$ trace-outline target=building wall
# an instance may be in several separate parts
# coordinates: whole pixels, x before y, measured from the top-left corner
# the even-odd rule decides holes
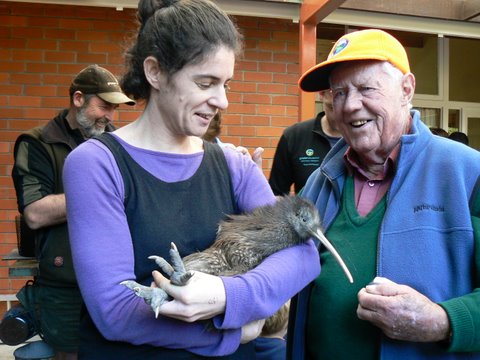
[[[0,1],[0,214],[0,257],[7,254],[17,246],[14,219],[17,214],[16,199],[10,175],[13,161],[13,145],[16,138],[21,132],[46,122],[56,115],[61,108],[68,107],[68,88],[71,80],[79,70],[92,63],[96,63],[107,68],[115,74],[121,76],[123,65],[123,51],[130,35],[135,32],[135,9],[120,11],[109,8],[54,5]],[[244,146],[252,150],[259,145],[265,148],[263,168],[267,177],[277,141],[285,127],[297,121],[298,105],[298,89],[296,83],[299,76],[298,57],[298,25],[286,20],[245,17],[237,17],[236,21],[245,38],[245,53],[238,63],[229,95],[230,106],[223,119],[222,141]],[[0,261],[0,294],[14,294],[29,278],[8,278],[8,267],[12,262]],[[115,125],[121,126],[136,118],[142,108],[138,105],[134,108],[122,105],[116,115]]]

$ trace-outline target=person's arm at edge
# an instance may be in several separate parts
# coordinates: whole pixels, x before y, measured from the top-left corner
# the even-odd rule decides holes
[[[29,136],[22,135],[16,140],[14,153],[15,159],[12,171],[12,179],[14,183],[19,206],[19,210],[24,216],[26,222],[29,227],[34,230],[49,226],[60,224],[66,222],[66,211],[65,198],[64,194],[54,194],[55,189],[54,170],[51,164],[51,160],[49,155],[39,141]]]
[[[448,349],[451,352],[465,352],[480,351],[480,282],[480,244],[480,191],[476,197],[471,216],[475,242],[474,248],[475,248],[474,260],[476,273],[472,278],[477,279],[476,288],[470,293],[460,297],[452,299],[439,303],[446,311],[450,321],[451,333],[450,341]]]
[[[271,170],[269,180],[269,184],[272,190],[275,195],[282,195],[289,194],[291,186],[293,183],[293,171],[288,152],[288,142],[286,136],[282,135],[279,140],[274,156]]]
[[[24,212],[25,219],[29,227],[34,230],[49,226],[60,224],[66,222],[66,209],[65,194],[51,194],[31,203],[25,207]]]

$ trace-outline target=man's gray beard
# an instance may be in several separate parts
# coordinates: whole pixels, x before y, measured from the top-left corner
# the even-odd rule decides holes
[[[95,128],[95,122],[90,121],[84,114],[84,109],[82,106],[77,113],[76,118],[77,122],[80,126],[84,135],[85,136],[89,138],[100,135],[104,132],[104,127],[103,129],[99,129]]]

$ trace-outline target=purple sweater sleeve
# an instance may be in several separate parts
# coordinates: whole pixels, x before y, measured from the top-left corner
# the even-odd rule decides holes
[[[287,248],[270,256],[254,269],[245,274],[232,277],[222,277],[226,291],[227,304],[225,315],[215,318],[215,324],[218,328],[227,329],[235,329],[255,320],[266,318],[272,315],[287,301],[317,277],[320,272],[320,264],[319,253],[311,239],[307,244]],[[251,198],[250,202],[243,200],[243,211],[250,211],[254,208],[263,204],[257,202],[251,203],[256,200]],[[244,183],[239,177],[242,172],[232,173],[234,187]],[[235,169],[235,166],[227,151],[226,156],[230,169]],[[235,189],[236,193],[243,193]]]
[[[239,344],[241,333],[240,327],[248,321],[264,317],[271,313],[299,287],[299,281],[305,286],[312,276],[304,277],[305,253],[309,246],[300,246],[275,254],[253,271],[239,277],[224,280],[227,294],[227,309],[221,329],[206,333],[202,323],[186,323],[165,317],[155,318],[149,306],[125,287],[119,284],[123,280],[135,278],[133,246],[123,205],[123,181],[112,154],[98,141],[89,141],[76,148],[67,158],[64,169],[64,184],[67,201],[67,212],[72,253],[78,282],[87,307],[96,325],[105,338],[109,340],[185,349],[201,355],[218,356],[234,352]],[[274,202],[274,197],[262,172],[246,157],[226,149],[225,153],[231,173],[236,200],[241,211],[249,211],[258,206]],[[164,166],[160,170],[157,165],[146,160],[140,164],[154,175],[170,170]],[[249,298],[260,307],[250,314],[252,307]],[[188,334],[188,336],[171,336],[171,334]],[[136,154],[141,158],[148,158],[152,155],[145,156]],[[257,291],[268,293],[262,297]],[[303,265],[294,268],[294,262]],[[193,163],[190,158],[185,164]],[[281,274],[279,264],[283,266]]]
[[[218,328],[233,329],[252,321],[268,317],[272,315],[288,300],[301,290],[318,276],[320,272],[320,262],[318,252],[313,242],[309,240],[306,244],[296,246],[282,250],[270,256],[254,269],[243,275],[222,278],[226,291],[227,306],[223,319],[219,317],[215,319],[215,324]]]

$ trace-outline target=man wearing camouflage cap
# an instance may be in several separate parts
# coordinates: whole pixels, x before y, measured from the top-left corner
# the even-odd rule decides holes
[[[36,255],[39,261],[39,272],[35,278],[34,293],[38,308],[39,331],[43,338],[56,352],[56,359],[77,359],[79,315],[82,303],[74,272],[70,250],[67,230],[65,197],[63,192],[62,175],[64,160],[73,149],[89,138],[114,129],[111,123],[116,108],[121,104],[135,105],[135,102],[123,93],[115,76],[107,70],[97,65],[91,65],[79,72],[73,80],[69,88],[70,105],[44,126],[37,127],[19,136],[14,147],[14,163],[12,175],[16,191],[19,212],[23,215],[27,225],[36,231]]]
[[[399,41],[385,31],[369,29],[346,34],[337,41],[326,60],[310,69],[299,79],[301,90],[312,92],[330,89],[333,97],[333,109],[337,127],[343,136],[327,155],[320,168],[309,177],[301,195],[315,202],[323,220],[326,235],[344,259],[354,278],[353,285],[348,282],[329,252],[320,249],[321,275],[292,300],[288,337],[288,359],[480,359],[480,152],[441,137],[434,136],[421,120],[419,112],[411,109],[415,86],[406,51]]]

